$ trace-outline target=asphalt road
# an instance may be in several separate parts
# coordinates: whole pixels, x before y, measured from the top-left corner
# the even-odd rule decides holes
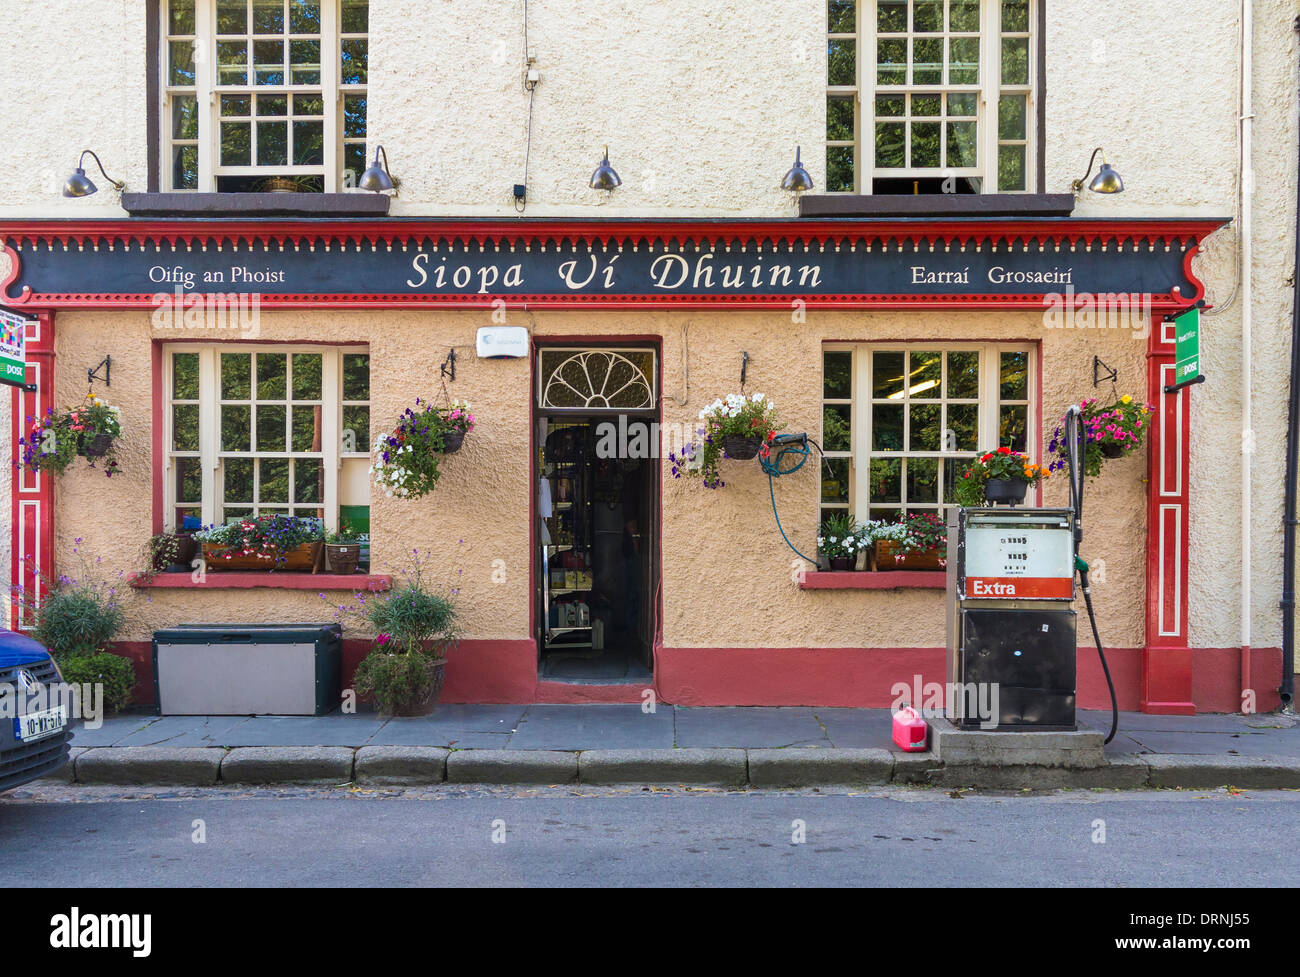
[[[859,793],[555,788],[513,791],[440,788],[418,791],[192,789],[159,794],[110,788],[40,786],[0,796],[0,886],[140,887],[145,886],[859,886],[1269,886],[1294,884],[1293,854],[1300,839],[1300,794],[1289,792],[1068,792],[1030,796],[965,794],[956,798],[941,790],[878,789]]]

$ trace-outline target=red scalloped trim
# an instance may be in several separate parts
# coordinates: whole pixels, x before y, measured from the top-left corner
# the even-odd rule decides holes
[[[589,308],[641,308],[649,306],[671,306],[685,308],[747,307],[752,308],[788,308],[797,301],[812,309],[918,309],[958,305],[970,309],[1043,309],[1047,293],[956,295],[863,294],[712,295],[579,295],[563,293],[433,295],[404,293],[367,295],[303,293],[261,294],[260,307],[337,308],[391,308],[410,307],[456,309],[491,307],[494,302],[541,308],[566,309]],[[51,308],[105,308],[154,309],[155,293],[35,293],[25,302]],[[1152,308],[1160,312],[1186,307],[1190,300],[1175,292],[1152,296]],[[1076,305],[1086,301],[1076,297]]]
[[[10,242],[106,247],[144,247],[146,243],[225,248],[226,244],[323,247],[400,246],[423,241],[486,248],[534,241],[560,249],[582,245],[637,247],[649,245],[725,247],[736,243],[763,248],[797,244],[835,247],[882,244],[888,249],[909,243],[918,251],[922,243],[961,247],[973,243],[1011,246],[1083,244],[1085,249],[1148,245],[1150,249],[1198,243],[1226,222],[1218,219],[1163,219],[1095,220],[1080,219],[871,222],[808,220],[769,222],[506,222],[407,221],[393,219],[381,221],[313,222],[303,221],[0,221],[0,239]]]

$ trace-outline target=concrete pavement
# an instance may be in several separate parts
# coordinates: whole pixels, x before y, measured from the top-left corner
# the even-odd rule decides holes
[[[382,719],[372,713],[318,717],[165,717],[133,713],[106,720],[101,728],[77,730],[73,761],[61,779],[83,784],[336,784],[415,785],[444,783],[529,784],[686,784],[740,788],[899,784],[1004,788],[1264,787],[1300,788],[1300,729],[1289,717],[1225,715],[1169,717],[1121,713],[1119,736],[1105,749],[1106,763],[1091,770],[979,763],[943,764],[931,753],[905,754],[891,744],[889,710],[797,707],[714,708],[661,706],[651,714],[637,705],[442,705],[430,717]],[[1110,713],[1080,712],[1080,727],[1107,730]]]

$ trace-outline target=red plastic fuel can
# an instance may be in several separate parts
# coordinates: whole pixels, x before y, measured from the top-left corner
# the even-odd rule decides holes
[[[908,752],[921,752],[927,750],[928,724],[912,706],[905,706],[893,715],[892,728],[893,741],[901,749]]]

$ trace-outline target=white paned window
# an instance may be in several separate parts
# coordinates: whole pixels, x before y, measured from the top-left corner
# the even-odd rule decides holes
[[[960,193],[1029,192],[1036,167],[1034,121],[1036,114],[1037,47],[1034,43],[1038,0],[828,0],[827,191],[859,193]]]
[[[368,55],[368,0],[167,0],[163,5],[163,83],[164,187],[173,190],[249,192],[271,189],[295,189],[300,192],[332,191],[355,185],[365,167]]]
[[[1026,347],[997,344],[936,346],[859,344],[825,346],[823,353],[823,398],[821,518],[848,509],[858,520],[888,518],[916,511],[940,511],[951,502],[954,482],[972,456],[1004,445],[1029,454],[1037,401],[1033,351]]]
[[[369,465],[370,412],[369,354],[365,347],[197,346],[176,344],[165,349],[164,362],[167,527],[171,530],[184,526],[186,516],[208,525],[269,512],[321,518],[328,528],[336,528],[340,501],[339,495],[340,473]]]

